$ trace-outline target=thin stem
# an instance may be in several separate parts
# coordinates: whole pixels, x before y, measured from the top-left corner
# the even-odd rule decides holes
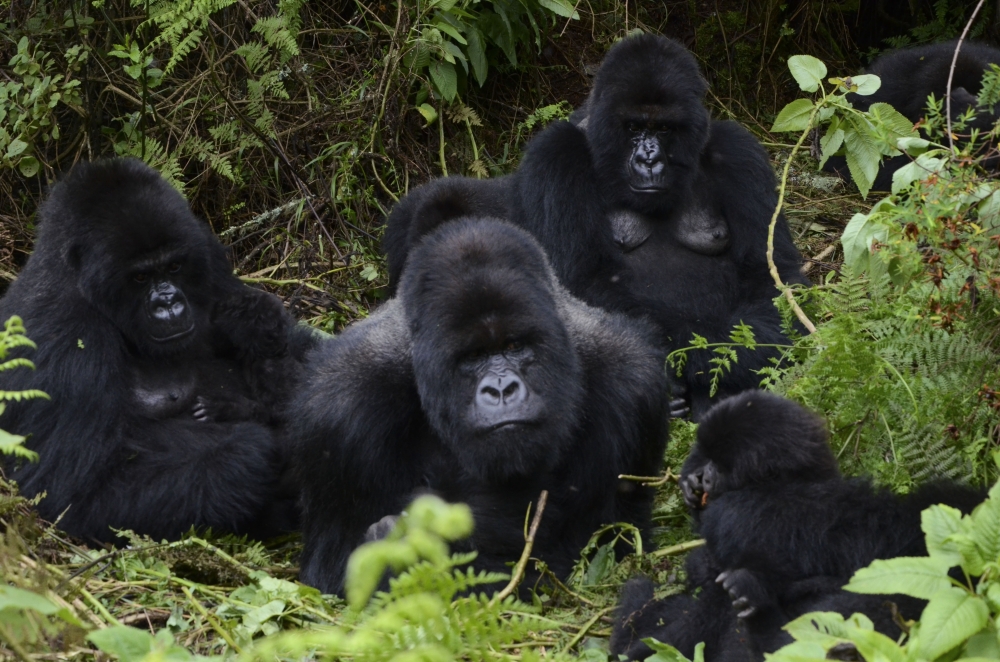
[[[950,148],[954,148],[952,132],[951,94],[953,78],[957,63],[957,59],[963,42],[967,36],[978,13],[984,4],[985,0],[979,0],[979,1],[956,44],[949,72],[946,88],[945,102],[946,106],[946,115],[947,135]]]
[[[548,490],[543,490],[540,494],[538,501],[537,508],[529,529],[522,554],[515,566],[512,576],[507,586],[493,597],[491,602],[495,603],[503,600],[512,594],[523,578],[527,564],[529,560],[535,539],[548,498]]]
[[[675,555],[704,546],[706,542],[703,538],[698,540],[690,541],[667,547],[652,552],[647,556],[656,558]]]
[[[445,157],[445,139],[443,125],[444,127],[444,109],[442,105],[441,111],[438,116],[437,120],[439,125],[439,160],[443,176],[447,177],[448,174]]]
[[[821,105],[817,104],[813,108],[808,121],[808,126],[802,133],[793,148],[785,164],[780,182],[778,200],[768,228],[767,251],[766,256],[770,273],[777,289],[783,293],[796,316],[806,329],[811,333],[815,332],[816,328],[796,302],[791,288],[783,283],[774,260],[774,235],[777,222],[784,202],[788,176],[791,165],[797,152],[809,134]]]

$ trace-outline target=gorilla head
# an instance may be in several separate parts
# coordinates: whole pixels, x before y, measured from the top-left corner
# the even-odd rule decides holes
[[[413,251],[400,288],[412,337],[413,368],[422,407],[437,433],[458,457],[463,466],[482,480],[497,482],[555,467],[576,428],[577,412],[584,394],[581,364],[558,310],[554,281],[541,248],[527,233],[505,223],[464,220],[451,222],[428,237]]]
[[[54,187],[39,213],[46,221],[40,226],[38,246],[47,251],[49,260],[60,263],[68,281],[76,283],[82,297],[116,326],[140,355],[152,357],[174,354],[191,346],[198,330],[206,327],[209,302],[210,265],[220,257],[209,252],[222,250],[192,214],[184,198],[153,169],[134,159],[118,159],[78,165]]]
[[[696,446],[682,469],[681,487],[685,500],[690,507],[698,509],[726,492],[765,482],[789,482],[807,477],[811,481],[836,479],[840,475],[836,460],[829,446],[826,425],[822,418],[794,402],[763,391],[747,391],[722,401],[709,410],[699,427]]]
[[[619,206],[641,213],[654,215],[666,212],[688,196],[709,134],[709,116],[702,102],[707,86],[692,55],[675,41],[652,35],[643,35],[622,40],[608,52],[596,77],[588,106],[587,132],[595,166],[606,186],[605,194]]]

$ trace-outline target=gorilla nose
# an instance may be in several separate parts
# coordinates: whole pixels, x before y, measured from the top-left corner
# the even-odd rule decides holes
[[[480,383],[477,395],[477,404],[483,409],[501,409],[518,405],[524,401],[527,395],[526,390],[520,379],[515,375],[509,373],[499,375],[491,374],[484,378]]]
[[[155,305],[153,309],[153,316],[159,320],[164,321],[179,317],[184,314],[185,309],[183,303],[177,300],[169,302],[160,302]]]

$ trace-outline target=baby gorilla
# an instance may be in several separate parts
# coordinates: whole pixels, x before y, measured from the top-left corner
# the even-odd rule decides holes
[[[397,296],[369,318],[322,345],[311,357],[311,372],[291,414],[300,443],[296,461],[303,487],[304,539],[301,580],[328,592],[341,591],[348,555],[367,538],[383,536],[390,517],[400,512],[421,491],[434,491],[447,500],[469,503],[477,525],[469,547],[478,551],[476,569],[502,571],[522,553],[525,513],[544,488],[550,495],[533,551],[558,576],[564,578],[598,525],[621,521],[649,528],[653,489],[618,479],[620,474],[653,475],[660,470],[668,429],[666,386],[653,330],[633,320],[586,306],[560,288],[538,243],[527,233],[501,221],[465,219],[448,222],[424,238],[411,253]]]
[[[920,525],[921,510],[942,502],[968,513],[985,498],[985,492],[949,482],[930,483],[901,498],[863,478],[843,479],[830,449],[824,420],[797,404],[766,392],[749,391],[718,403],[699,426],[697,444],[682,468],[681,488],[707,546],[689,558],[689,589],[703,589],[696,599],[686,594],[651,603],[651,585],[640,580],[626,586],[621,617],[612,648],[638,660],[650,654],[640,638],[652,636],[671,644],[689,646],[705,640],[708,659],[758,659],[791,640],[780,628],[793,617],[812,611],[865,612],[879,630],[894,637],[900,633],[883,596],[856,595],[839,590],[856,571],[876,559],[927,554]],[[920,602],[899,596],[890,597],[908,618],[919,617]],[[730,598],[737,613],[728,609]]]

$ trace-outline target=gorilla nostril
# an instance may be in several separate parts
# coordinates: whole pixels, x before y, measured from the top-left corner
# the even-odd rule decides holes
[[[503,390],[503,399],[506,404],[520,400],[521,392],[520,394],[521,388],[519,381],[511,381]]]
[[[482,403],[491,406],[500,405],[502,396],[499,390],[491,386],[484,386],[480,389],[479,398]]]

